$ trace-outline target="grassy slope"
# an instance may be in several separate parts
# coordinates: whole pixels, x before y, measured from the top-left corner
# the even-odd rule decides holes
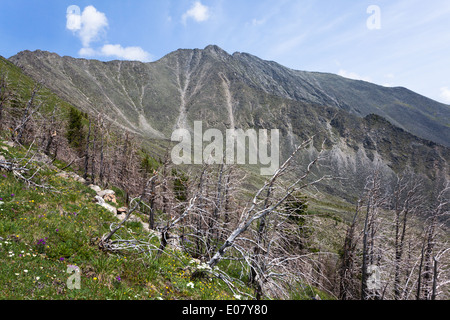
[[[131,254],[106,254],[91,243],[91,239],[107,233],[112,222],[118,222],[117,218],[92,202],[95,192],[78,182],[57,177],[55,169],[48,168],[41,171],[38,178],[57,189],[61,193],[49,192],[27,187],[10,173],[0,172],[0,196],[2,203],[0,207],[0,266],[0,299],[153,299],[157,298],[170,299],[230,299],[234,296],[227,290],[225,285],[213,280],[194,281],[194,289],[186,285],[191,282],[188,270],[184,267],[189,264],[189,258],[180,253],[174,253],[174,256],[164,255],[158,260],[141,260]],[[69,275],[67,269],[69,265],[77,265],[81,270],[81,290],[69,290],[66,285]],[[128,231],[132,228],[133,236],[144,239],[145,235],[140,224],[131,223],[122,232],[121,237],[130,237]],[[19,157],[25,152],[17,148],[8,148],[8,151],[2,149],[1,153],[6,157]]]

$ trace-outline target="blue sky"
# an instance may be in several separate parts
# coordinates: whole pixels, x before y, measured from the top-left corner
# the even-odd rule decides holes
[[[45,50],[75,57],[92,58],[101,60],[126,59],[146,61],[154,61],[179,48],[203,48],[210,44],[216,44],[228,52],[247,52],[267,60],[272,60],[291,68],[299,70],[327,72],[388,86],[403,86],[441,102],[450,104],[450,0],[277,0],[133,0],[124,1],[106,0],[0,0],[0,55],[7,58],[23,50]]]

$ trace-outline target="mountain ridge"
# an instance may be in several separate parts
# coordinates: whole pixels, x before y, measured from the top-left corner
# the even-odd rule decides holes
[[[360,117],[364,117],[370,114],[376,114],[382,116],[395,125],[421,138],[433,141],[446,146],[450,146],[450,106],[438,102],[418,94],[404,87],[395,87],[389,88],[359,80],[353,80],[329,73],[300,71],[285,67],[273,61],[266,61],[248,53],[236,52],[231,55],[216,45],[210,45],[203,49],[179,49],[166,55],[157,61],[146,63],[115,60],[104,62],[97,60],[79,59],[66,56],[62,57],[56,54],[43,51],[23,51],[8,59],[18,65],[24,65],[24,71],[32,76],[34,71],[30,61],[36,58],[62,62],[67,60],[76,61],[85,65],[104,65],[111,69],[128,64],[131,69],[139,69],[148,75],[151,82],[152,75],[159,78],[164,77],[173,81],[173,75],[167,74],[180,67],[180,61],[192,63],[192,58],[199,63],[200,58],[203,65],[184,65],[185,71],[192,67],[191,74],[196,71],[196,67],[204,68],[205,64],[224,64],[217,73],[225,75],[232,82],[239,82],[253,89],[286,99],[335,107],[356,115]],[[163,137],[158,129],[151,130],[151,125],[145,123],[142,118],[135,123],[143,122],[141,127],[145,127],[158,137]],[[175,81],[183,82],[187,73],[178,77]],[[208,66],[207,73],[218,68]],[[54,90],[59,88],[53,84]],[[142,86],[146,83],[137,83]],[[197,76],[203,75],[199,72]]]

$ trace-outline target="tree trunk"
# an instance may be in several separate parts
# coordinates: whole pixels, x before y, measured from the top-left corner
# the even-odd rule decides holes
[[[86,140],[85,152],[84,173],[83,177],[86,181],[87,180],[88,174],[89,156],[89,149],[91,130],[91,121],[89,118],[88,134]]]

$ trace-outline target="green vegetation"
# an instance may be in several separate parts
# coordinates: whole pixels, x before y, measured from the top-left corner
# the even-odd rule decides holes
[[[92,202],[95,192],[78,182],[56,177],[57,169],[41,170],[36,178],[54,187],[59,192],[50,192],[28,187],[10,173],[2,171],[0,177],[0,263],[1,267],[0,280],[0,299],[81,299],[233,299],[233,294],[227,289],[225,284],[215,279],[190,280],[190,258],[178,252],[162,256],[158,259],[146,259],[139,255],[127,253],[108,254],[99,250],[93,240],[108,232],[110,223],[119,221],[112,214]],[[81,290],[69,290],[65,284],[70,275],[67,271],[69,265],[78,266],[81,270]],[[128,222],[120,235],[127,236],[128,230],[132,229],[133,236],[144,239],[146,236],[140,223]],[[25,152],[18,148],[9,148],[8,152],[2,150],[2,155],[20,157]]]
[[[114,215],[92,202],[95,192],[86,186],[71,179],[60,178],[56,175],[60,170],[55,167],[44,167],[34,178],[41,183],[53,187],[53,192],[28,186],[10,172],[0,171],[0,299],[64,300],[71,299],[103,300],[107,299],[128,300],[177,299],[214,300],[223,299],[232,300],[237,298],[224,282],[211,277],[191,278],[197,262],[193,262],[192,258],[181,252],[169,250],[158,258],[148,258],[140,254],[127,252],[107,253],[100,250],[96,244],[96,240],[109,231],[110,224],[119,221]],[[127,222],[124,228],[119,231],[119,236],[123,238],[131,237],[145,241],[148,237],[140,222]],[[26,148],[10,147],[0,143],[0,154],[6,157],[23,158],[26,153]],[[77,266],[81,271],[81,288],[71,290],[66,286],[73,266]],[[222,262],[218,267],[239,278],[238,268],[234,263]],[[310,299],[319,291],[311,290],[304,293],[293,293],[292,299]],[[235,283],[241,292],[252,292],[242,282]],[[123,197],[123,192],[117,192],[118,197]],[[119,204],[125,200],[118,198]],[[325,297],[323,293],[318,294]]]
[[[83,143],[85,140],[82,121],[83,117],[83,113],[71,106],[69,113],[69,122],[67,134],[67,138],[69,145],[77,149],[82,148]]]

